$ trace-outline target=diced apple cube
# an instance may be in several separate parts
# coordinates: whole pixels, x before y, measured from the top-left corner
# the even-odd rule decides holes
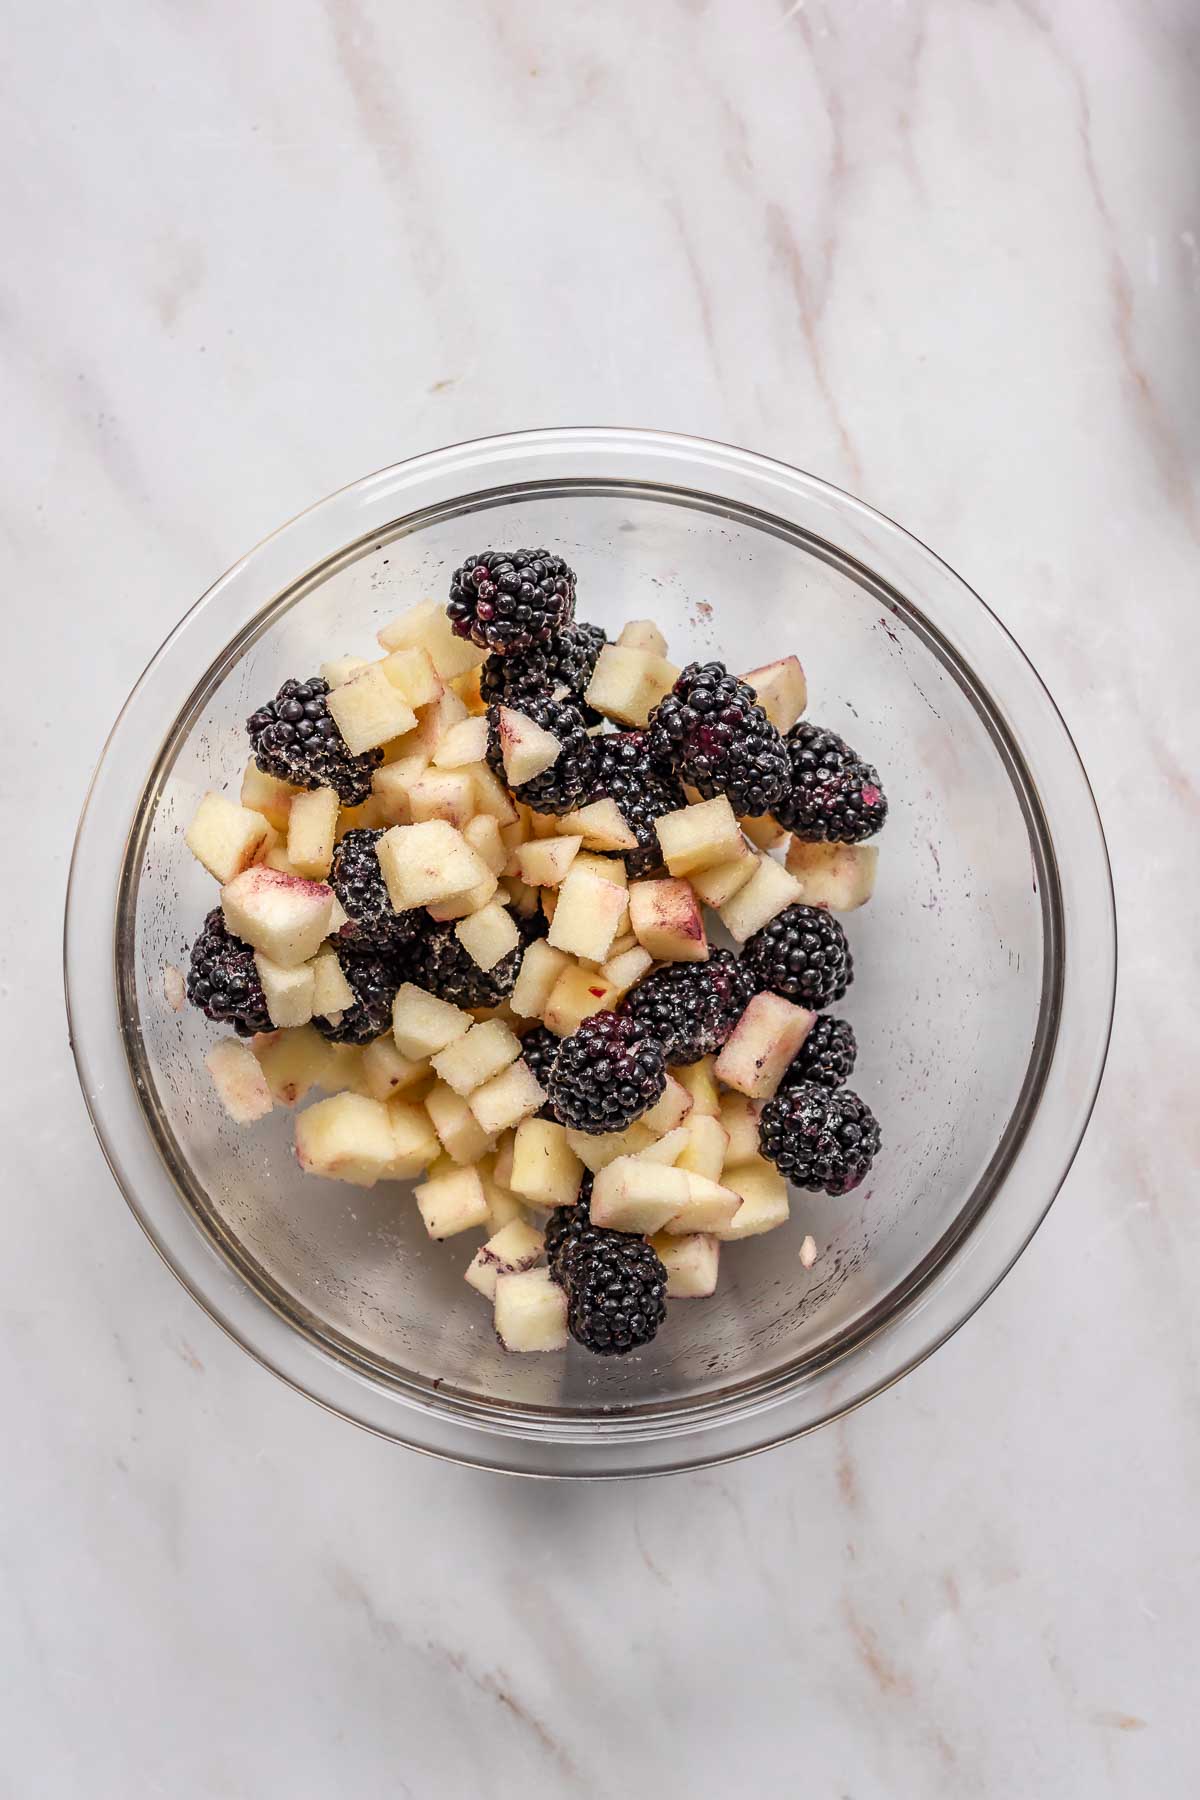
[[[323,1085],[322,1078],[328,1074],[334,1047],[308,1025],[297,1029],[280,1031],[254,1041],[253,1052],[261,1067],[272,1096],[277,1103],[289,1107],[294,1106],[315,1085]]]
[[[332,788],[319,788],[297,794],[291,805],[288,824],[287,853],[292,866],[297,872],[312,879],[322,879],[328,875],[332,860],[340,803],[338,794]]]
[[[510,1352],[544,1352],[564,1349],[568,1341],[566,1291],[552,1280],[548,1269],[534,1268],[525,1271],[498,1274],[496,1284],[494,1310],[495,1329],[502,1346]]]
[[[482,762],[486,757],[488,742],[488,718],[484,715],[468,717],[451,726],[436,748],[432,760],[434,768],[454,771]]]
[[[488,1205],[478,1173],[474,1168],[461,1167],[443,1175],[433,1176],[414,1189],[417,1205],[429,1236],[437,1240],[441,1240],[477,1226],[487,1224]]]
[[[655,821],[655,828],[666,865],[672,876],[683,876],[739,857],[742,833],[727,797],[721,795],[696,805],[684,807],[662,815]]]
[[[537,1112],[545,1104],[546,1095],[529,1065],[523,1059],[516,1061],[472,1093],[469,1105],[481,1128],[492,1137],[519,1124]]]
[[[580,873],[589,873],[597,877],[627,889],[629,884],[628,873],[625,863],[620,857],[604,855],[596,852],[581,850],[574,863],[574,869]]]
[[[558,903],[547,940],[551,946],[588,961],[600,963],[605,960],[628,904],[627,891],[616,883],[579,869],[578,859],[557,891]]]
[[[468,1013],[411,983],[403,983],[393,1001],[393,1029],[396,1045],[401,1054],[413,1060],[430,1058],[467,1033],[475,1022]]]
[[[203,798],[184,835],[187,846],[208,872],[220,883],[226,884],[259,861],[275,843],[275,831],[263,814],[215,793],[208,793]]]
[[[378,808],[381,823],[385,825],[408,825],[413,821],[409,793],[411,783],[428,765],[422,762],[414,769],[409,758],[393,763],[387,763],[376,769],[372,778],[372,794]]]
[[[601,650],[585,695],[588,704],[605,716],[625,726],[644,728],[651,712],[674,686],[680,671],[662,656],[648,651],[621,645],[605,645]]]
[[[296,1158],[306,1172],[363,1187],[372,1187],[381,1178],[397,1152],[388,1109],[378,1101],[347,1091],[316,1103],[297,1116],[295,1131]]]
[[[319,951],[310,964],[313,978],[312,1014],[324,1018],[345,1010],[355,1003],[355,995],[345,975],[335,951],[329,946]]]
[[[562,752],[562,741],[526,715],[505,706],[497,708],[497,726],[500,750],[506,780],[510,788],[517,788],[532,780],[553,766]]]
[[[606,796],[564,816],[559,821],[559,829],[566,836],[579,836],[587,850],[600,853],[614,852],[619,853],[637,849],[638,843],[636,835],[630,828],[614,799]]]
[[[444,820],[431,820],[407,826],[394,826],[377,842],[376,851],[392,904],[398,912],[428,905],[468,891],[491,873],[457,829]]]
[[[430,1064],[424,1058],[415,1059],[404,1056],[397,1048],[393,1039],[385,1034],[363,1048],[363,1072],[365,1083],[371,1096],[381,1101],[386,1101],[405,1092],[423,1080],[429,1074]]]
[[[388,678],[379,664],[370,664],[328,694],[328,710],[352,755],[358,755],[408,733],[417,725],[416,714]]]
[[[725,1085],[753,1099],[766,1099],[773,1096],[785,1071],[801,1048],[816,1019],[816,1013],[800,1007],[771,992],[762,992],[752,998],[717,1059],[716,1074]]]
[[[255,1122],[268,1114],[273,1108],[273,1096],[265,1074],[250,1046],[234,1036],[220,1040],[211,1047],[204,1061],[224,1110],[235,1123],[246,1125]]]
[[[714,1182],[718,1182],[725,1163],[730,1138],[720,1119],[701,1113],[688,1118],[685,1128],[688,1138],[687,1145],[677,1159],[677,1165]]]
[[[513,1192],[534,1206],[552,1207],[573,1205],[577,1201],[583,1174],[583,1165],[571,1147],[565,1129],[558,1122],[537,1118],[526,1118],[517,1128],[513,1149],[513,1165],[509,1184]]]
[[[649,620],[635,620],[627,623],[622,629],[617,639],[618,645],[628,648],[647,652],[659,658],[665,658],[667,651],[667,642],[659,627]]]
[[[490,1300],[494,1301],[497,1279],[500,1274],[511,1274],[530,1269],[540,1260],[544,1245],[544,1236],[526,1221],[518,1219],[503,1226],[477,1251],[465,1274],[466,1282]]]
[[[503,1182],[497,1179],[495,1171],[498,1158],[494,1156],[483,1160],[477,1165],[489,1207],[488,1231],[493,1234],[515,1219],[525,1219],[526,1215],[522,1204]]]
[[[701,908],[690,882],[677,878],[637,881],[630,887],[628,897],[631,926],[640,943],[656,961],[677,962],[707,961],[709,950]]]
[[[425,1108],[418,1104],[395,1101],[386,1107],[393,1135],[394,1149],[393,1155],[382,1175],[383,1179],[410,1180],[433,1164],[441,1153],[441,1145]]]
[[[650,952],[635,942],[634,946],[610,957],[602,968],[602,973],[617,995],[622,996],[632,988],[653,966],[653,958]]]
[[[723,1241],[734,1241],[766,1232],[787,1222],[789,1215],[789,1201],[787,1183],[773,1165],[763,1159],[758,1159],[752,1163],[725,1170],[722,1176],[722,1185],[740,1195],[741,1203],[730,1224],[714,1233]]]
[[[493,817],[501,827],[511,824],[516,819],[516,803],[502,782],[485,763],[472,764],[470,770],[474,786],[477,812]]]
[[[511,1189],[511,1183],[515,1145],[515,1128],[507,1131],[501,1135],[492,1161],[494,1178],[497,1183],[507,1189]]]
[[[221,889],[221,901],[225,924],[230,932],[283,967],[292,967],[308,960],[318,951],[328,932],[333,898],[332,890],[326,885],[257,865],[236,876]]]
[[[440,1141],[449,1157],[456,1163],[463,1165],[475,1164],[492,1149],[493,1135],[482,1128],[465,1099],[447,1085],[439,1082],[425,1098],[424,1105]]]
[[[540,904],[538,889],[528,885],[513,876],[508,876],[504,885],[507,891],[509,908],[519,917],[530,920],[538,913]]]
[[[520,1041],[510,1029],[497,1019],[474,1025],[469,1032],[432,1057],[432,1066],[438,1076],[459,1094],[465,1097],[517,1059],[520,1054]]]
[[[673,1068],[669,1073],[693,1096],[693,1114],[717,1117],[722,1100],[715,1073],[715,1058],[709,1056],[689,1065]]]
[[[509,853],[502,839],[500,825],[492,816],[476,813],[463,828],[464,839],[476,853],[489,871],[497,876],[502,873],[508,861]]]
[[[349,1043],[326,1043],[326,1060],[318,1075],[318,1085],[328,1094],[351,1091],[370,1097],[363,1070],[363,1048]],[[299,1034],[286,1033],[285,1037]],[[309,1028],[299,1028],[303,1032]]]
[[[786,859],[787,870],[799,881],[803,903],[837,912],[856,910],[869,900],[874,890],[879,853],[878,846],[866,844],[812,843],[794,839]]]
[[[686,1172],[670,1166],[649,1162],[640,1157],[625,1156],[610,1163],[595,1176],[590,1212],[592,1224],[631,1233],[646,1234],[660,1230],[687,1204],[690,1179]]]
[[[719,911],[750,881],[758,866],[758,858],[753,848],[742,836],[736,855],[727,861],[693,873],[690,879],[695,890],[703,902]]]
[[[741,1196],[735,1191],[704,1176],[688,1171],[689,1189],[686,1202],[662,1228],[669,1234],[689,1234],[693,1232],[718,1232],[727,1228],[732,1222],[742,1203]]]
[[[802,897],[801,885],[783,866],[768,856],[762,855],[752,876],[719,910],[719,915],[730,934],[740,942],[744,942],[788,906],[797,903]]]
[[[276,831],[286,832],[291,800],[302,790],[263,772],[253,760],[247,764],[243,777],[240,794],[241,805],[261,814]]]
[[[518,948],[521,942],[520,933],[512,916],[504,906],[493,901],[460,922],[455,928],[456,937],[479,967],[488,972]]]
[[[413,781],[407,792],[413,823],[420,823],[437,819],[444,820],[461,831],[475,814],[475,787],[471,775],[463,770],[442,770],[431,767]]]
[[[693,1109],[693,1096],[676,1080],[669,1075],[664,1090],[658,1101],[642,1115],[642,1122],[653,1132],[660,1135],[670,1132],[683,1123]]]
[[[367,659],[354,656],[342,656],[325,662],[320,667],[319,674],[327,683],[330,689],[337,688],[370,665]]]
[[[739,1166],[755,1159],[759,1153],[758,1123],[760,1104],[739,1093],[731,1093],[724,1096],[721,1103],[720,1124],[728,1137],[722,1168]]]
[[[557,887],[566,877],[582,845],[582,838],[578,836],[564,836],[528,842],[518,846],[512,856],[511,867],[518,879],[533,887]]]
[[[441,698],[445,685],[426,650],[419,645],[396,650],[385,656],[380,665],[385,676],[398,691],[409,707],[415,710],[434,704]]]
[[[439,675],[447,682],[464,674],[486,661],[487,652],[455,634],[443,607],[436,600],[428,600],[413,607],[380,630],[377,636],[379,644],[388,652],[416,645],[427,651]]]
[[[523,1018],[541,1018],[552,992],[561,974],[571,965],[565,952],[554,949],[543,939],[537,939],[528,946],[523,957],[510,998],[510,1004],[514,1013]]]
[[[652,1142],[637,1154],[649,1161],[671,1165],[677,1164],[680,1156],[687,1145],[688,1137],[686,1125],[680,1124]]]
[[[720,1241],[706,1232],[675,1237],[665,1232],[652,1238],[652,1245],[662,1262],[667,1274],[666,1294],[668,1298],[709,1297],[716,1291],[719,1269]]]
[[[278,1028],[298,1027],[311,1022],[314,1010],[314,971],[311,963],[290,967],[280,966],[260,952],[255,952],[255,959],[271,1023]]]
[[[481,667],[468,671],[465,675],[454,678],[452,686],[471,714],[481,716],[488,712],[488,702],[484,700],[481,690]]]
[[[545,1005],[543,1019],[548,1028],[560,1037],[573,1035],[583,1020],[602,1010],[611,1010],[618,998],[617,991],[600,970],[584,968],[577,963],[569,962],[557,979]]]
[[[755,847],[762,851],[767,852],[777,849],[788,840],[789,832],[772,817],[764,815],[760,817],[747,816],[741,819],[740,826],[745,835]]]
[[[642,1155],[656,1143],[653,1134],[640,1120],[620,1132],[594,1134],[568,1130],[568,1143],[585,1167],[594,1175],[619,1158]]]
[[[803,713],[807,703],[807,686],[804,670],[796,656],[788,656],[749,672],[740,678],[753,688],[758,703],[780,734],[789,731]]]
[[[462,893],[454,895],[440,901],[431,902],[427,909],[431,918],[439,922],[466,919],[489,905],[498,894],[500,884],[496,876],[488,869],[478,884]]]

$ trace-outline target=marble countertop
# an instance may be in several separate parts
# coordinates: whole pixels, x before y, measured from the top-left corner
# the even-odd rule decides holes
[[[6,1800],[281,1800],[285,1797],[797,1792],[839,1800],[1171,1800],[1195,1793],[1194,1650],[1200,1621],[1196,1115],[1197,643],[1200,28],[1188,0],[441,0],[207,0],[9,8],[3,87],[0,512],[8,666],[1,793],[9,867],[2,936],[4,1183],[0,1366],[7,1453],[0,1488],[0,1795]],[[523,424],[653,424],[755,446],[845,485],[934,544],[1014,630],[1060,701],[1094,781],[1112,849],[1123,929],[1122,995],[1110,1068],[1091,1132],[1047,1225],[983,1313],[900,1387],[818,1437],[723,1471],[613,1488],[525,1485],[429,1462],[358,1433],[282,1387],[209,1324],[145,1243],[104,1168],[77,1094],[60,1006],[59,913],[75,818],[99,744],[137,673],[195,595],[274,524],[363,472],[433,445]]]

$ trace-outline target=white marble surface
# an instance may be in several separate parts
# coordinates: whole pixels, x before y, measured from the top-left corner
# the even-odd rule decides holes
[[[1150,1800],[1195,1794],[1200,1481],[1195,976],[1197,602],[1200,18],[1190,0],[439,0],[119,0],[7,8],[0,294],[4,696],[4,1188],[0,1291],[0,1796],[204,1800],[783,1791],[843,1800]],[[726,1471],[609,1490],[527,1486],[431,1463],[360,1435],[281,1387],[208,1324],[146,1246],[101,1163],[74,1086],[58,992],[59,905],[76,813],[98,745],[137,672],[192,598],[273,524],[359,473],[429,446],[497,429],[566,421],[656,424],[754,445],[847,485],[936,545],[1012,626],[1058,696],[1092,773],[1110,836],[1125,935],[1118,1033],[1094,1127],[1047,1226],[985,1311],[922,1370],[837,1430]]]

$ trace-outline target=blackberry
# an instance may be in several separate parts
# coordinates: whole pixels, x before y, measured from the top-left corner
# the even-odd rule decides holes
[[[490,656],[480,672],[480,692],[485,704],[501,703],[522,711],[527,700],[550,697],[570,698],[578,704],[588,724],[598,723],[600,715],[584,703],[583,696],[590,681],[600,650],[607,640],[601,627],[576,621],[565,626],[548,641],[521,652]]]
[[[309,790],[324,786],[333,788],[345,806],[361,804],[370,794],[373,772],[382,760],[382,750],[373,749],[356,756],[350,753],[327,706],[328,683],[318,676],[304,681],[290,680],[284,683],[274,700],[255,711],[246,722],[256,763],[263,772]]]
[[[791,729],[785,741],[790,763],[790,788],[772,810],[778,822],[803,840],[857,843],[871,836],[883,826],[889,808],[876,769],[864,761],[837,734],[802,720]]]
[[[816,1020],[800,1051],[785,1071],[780,1086],[782,1091],[809,1081],[831,1089],[841,1087],[853,1072],[857,1051],[855,1035],[848,1021],[825,1014]]]
[[[853,978],[853,962],[846,936],[839,922],[826,910],[795,903],[786,908],[750,938],[743,948],[741,960],[761,989],[768,989],[801,1005],[817,1010],[843,998]]]
[[[521,1038],[521,1054],[543,1088],[547,1088],[550,1072],[556,1060],[561,1039],[543,1025],[537,1025]],[[553,1120],[556,1116],[548,1101],[540,1110],[538,1116]]]
[[[405,978],[464,1009],[498,1006],[511,993],[528,943],[548,929],[544,916],[539,913],[527,921],[513,914],[523,941],[489,971],[484,971],[462,945],[455,932],[454,922],[433,923],[405,947],[407,970]]]
[[[339,934],[342,943],[382,948],[393,947],[412,936],[419,924],[419,913],[415,911],[396,912],[392,906],[376,852],[376,845],[385,833],[380,829],[356,828],[346,832],[335,846],[329,880],[336,897],[349,918]]]
[[[628,872],[635,876],[648,875],[662,866],[662,855],[655,827],[660,815],[682,808],[687,802],[681,785],[669,766],[661,767],[652,759],[650,735],[645,731],[629,731],[607,734],[594,740],[596,763],[593,787],[588,796],[589,802],[607,797],[612,798],[638,841],[638,849],[625,855]]]
[[[830,1089],[813,1082],[803,1082],[777,1095],[763,1106],[759,1122],[760,1151],[793,1183],[808,1190],[843,1195],[858,1185],[868,1172],[881,1144],[880,1126],[863,1100],[849,1088]]]
[[[584,1020],[576,1032],[562,1041],[549,1081],[549,1099],[561,1124],[589,1133],[620,1131],[637,1119],[662,1096],[666,1082],[666,1062],[662,1044],[647,1034],[633,1019],[613,1013],[598,1013]]]
[[[649,1344],[666,1316],[666,1271],[657,1253],[645,1239],[588,1224],[579,1231],[567,1256],[559,1258],[568,1304],[568,1328],[573,1338],[586,1349],[596,1355],[621,1355]]]
[[[758,987],[754,979],[729,950],[716,949],[706,963],[677,963],[660,965],[626,996],[618,1010],[663,1044],[669,1065],[688,1065],[721,1049]]]
[[[187,998],[211,1020],[232,1026],[240,1037],[273,1031],[253,949],[228,931],[220,907],[209,912],[192,947],[186,983]]]
[[[386,1034],[392,1028],[392,1004],[406,972],[395,954],[372,947],[356,948],[338,943],[335,948],[338,960],[355,997],[353,1003],[334,1018],[315,1016],[312,1022],[319,1033],[332,1042],[365,1045]]]
[[[725,793],[738,817],[770,813],[787,791],[790,774],[789,757],[780,735],[756,701],[753,690],[718,662],[687,664],[669,695],[650,713],[649,728],[655,760],[669,762],[679,777],[709,799]]]
[[[585,1170],[576,1204],[555,1208],[551,1213],[544,1232],[544,1248],[552,1278],[561,1285],[565,1285],[570,1262],[580,1238],[590,1226],[590,1205],[594,1178],[591,1172]]]
[[[560,814],[574,810],[583,803],[593,784],[596,759],[595,745],[588,733],[582,712],[574,702],[527,698],[518,710],[560,740],[562,749],[555,762],[541,774],[511,790],[517,798],[538,812]],[[499,738],[498,705],[488,708],[488,763],[501,780],[506,780]]]
[[[488,550],[468,559],[452,576],[447,614],[455,633],[500,656],[521,651],[545,640],[573,619],[575,599],[575,575],[565,562],[543,550],[521,550],[511,551]]]

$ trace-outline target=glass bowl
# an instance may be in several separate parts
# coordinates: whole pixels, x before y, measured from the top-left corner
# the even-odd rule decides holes
[[[1070,1167],[1094,1101],[1107,1047],[1115,976],[1114,908],[1104,839],[1087,780],[1063,721],[1030,664],[992,614],[946,565],[891,521],[817,479],[740,449],[659,433],[578,428],[501,436],[424,455],[364,479],[284,526],[221,579],[170,636],[132,693],[105,748],[79,828],[65,926],[68,1006],[80,1082],[111,1169],[150,1240],[204,1309],[263,1364],[328,1408],[382,1435],[471,1464],[536,1475],[615,1477],[694,1467],[765,1448],[845,1413],[919,1363],[976,1309],[1026,1245]],[[164,995],[164,967],[179,965],[215,890],[180,835],[202,793],[237,783],[246,755],[243,719],[264,697],[334,654],[371,652],[377,627],[417,599],[445,593],[450,569],[475,548],[534,541],[559,549],[579,572],[580,613],[615,632],[627,618],[653,617],[678,661],[719,657],[736,671],[796,651],[810,676],[810,716],[842,733],[882,771],[891,804],[875,898],[847,919],[857,976],[843,1007],[860,1039],[858,1087],[882,1121],[884,1148],[866,1184],[844,1199],[796,1193],[788,1228],[727,1248],[715,1298],[675,1303],[655,1343],[636,1357],[510,1356],[497,1346],[487,1308],[461,1278],[474,1241],[429,1242],[407,1190],[388,1183],[368,1192],[302,1176],[291,1153],[292,1116],[282,1109],[249,1131],[225,1119],[202,1065],[215,1030],[194,1010],[172,1011]],[[811,1270],[798,1257],[806,1232],[819,1248]]]

